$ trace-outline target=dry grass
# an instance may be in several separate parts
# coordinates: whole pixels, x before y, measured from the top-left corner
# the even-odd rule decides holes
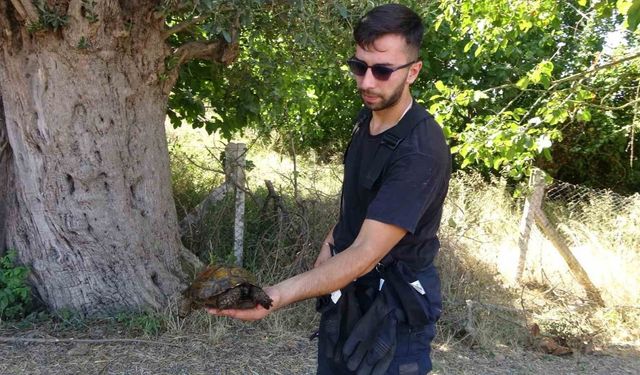
[[[221,320],[212,320],[212,325],[223,327],[218,329],[219,335],[211,336],[207,333],[186,331],[164,333],[149,344],[99,343],[0,344],[0,374],[22,375],[45,374],[119,374],[144,375],[148,374],[185,375],[190,374],[239,375],[266,374],[293,375],[315,374],[316,364],[316,343],[309,341],[301,332],[266,329],[259,324],[246,324]],[[472,350],[460,345],[454,347],[446,343],[436,343],[433,352],[434,374],[468,375],[475,374],[636,374],[640,372],[640,358],[637,352],[629,352],[625,355],[612,353],[564,358],[550,356],[535,352],[499,347],[491,352]],[[0,336],[14,335],[34,338],[38,337],[115,338],[132,337],[126,326],[106,320],[88,322],[82,327],[68,328],[54,327],[48,323],[36,325],[20,330],[0,326]],[[211,319],[204,316],[196,316],[191,319]]]
[[[479,342],[486,345],[492,342],[505,342],[502,338],[512,335],[513,341],[530,343],[532,338],[525,328],[536,322],[542,329],[542,334],[553,337],[577,350],[588,351],[594,348],[616,345],[634,347],[640,347],[640,296],[637,292],[640,281],[640,274],[636,271],[640,265],[640,224],[637,211],[640,199],[636,199],[624,210],[613,210],[610,197],[606,194],[590,198],[589,203],[577,218],[574,211],[564,209],[564,216],[554,217],[564,228],[563,232],[573,234],[569,239],[572,250],[604,297],[607,307],[596,307],[587,300],[584,291],[572,275],[562,257],[540,231],[534,228],[529,245],[523,283],[516,283],[515,278],[520,250],[518,246],[521,201],[511,198],[508,187],[500,180],[486,182],[478,175],[459,174],[452,181],[441,233],[450,247],[455,248],[466,266],[460,267],[450,261],[441,267],[457,277],[470,278],[463,271],[473,275],[475,282],[455,283],[449,289],[454,301],[471,299],[487,306],[482,328],[478,330]],[[447,255],[445,246],[441,255]]]

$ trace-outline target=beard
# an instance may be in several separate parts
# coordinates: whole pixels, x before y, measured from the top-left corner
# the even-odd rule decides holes
[[[386,96],[386,97],[371,91],[360,89],[358,90],[361,95],[371,95],[380,97],[382,99],[377,103],[371,105],[365,102],[364,103],[365,106],[373,111],[378,111],[386,109],[391,107],[395,105],[400,99],[402,95],[404,89],[404,85],[400,84],[392,91],[390,95]]]

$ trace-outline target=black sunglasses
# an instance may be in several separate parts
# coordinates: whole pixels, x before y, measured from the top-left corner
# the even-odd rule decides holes
[[[346,61],[352,74],[359,76],[364,76],[369,68],[371,68],[372,74],[377,80],[384,81],[388,80],[390,78],[391,74],[398,70],[408,67],[419,61],[417,60],[413,61],[398,67],[392,68],[387,66],[381,65],[376,65],[370,66],[363,62],[354,58],[352,58]]]

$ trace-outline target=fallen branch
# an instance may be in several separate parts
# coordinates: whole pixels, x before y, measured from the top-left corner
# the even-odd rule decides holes
[[[53,338],[28,338],[12,337],[0,336],[0,342],[5,343],[37,343],[41,344],[64,343],[74,343],[97,344],[111,344],[115,343],[130,344],[139,344],[162,345],[178,347],[183,347],[180,345],[162,341],[158,341],[135,339],[83,339],[69,338],[65,339]]]
[[[192,226],[201,220],[204,215],[209,209],[212,205],[219,201],[223,199],[230,188],[228,183],[223,183],[223,184],[214,189],[204,200],[195,207],[193,211],[183,218],[179,224],[180,228],[180,234],[185,235]]]

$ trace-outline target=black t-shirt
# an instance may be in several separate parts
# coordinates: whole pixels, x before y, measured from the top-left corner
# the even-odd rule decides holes
[[[437,235],[451,172],[451,155],[441,128],[430,115],[426,114],[425,118],[417,124],[391,155],[378,179],[370,190],[363,186],[364,175],[368,172],[377,150],[383,137],[384,133],[372,136],[369,131],[369,121],[365,121],[354,134],[345,157],[345,162],[341,211],[339,220],[333,232],[334,242],[338,250],[343,250],[350,246],[356,238],[365,219],[370,219],[405,228],[408,232],[391,251],[392,257],[404,261],[416,271],[426,268],[431,265],[439,249],[439,243]],[[427,111],[414,101],[410,111]]]

